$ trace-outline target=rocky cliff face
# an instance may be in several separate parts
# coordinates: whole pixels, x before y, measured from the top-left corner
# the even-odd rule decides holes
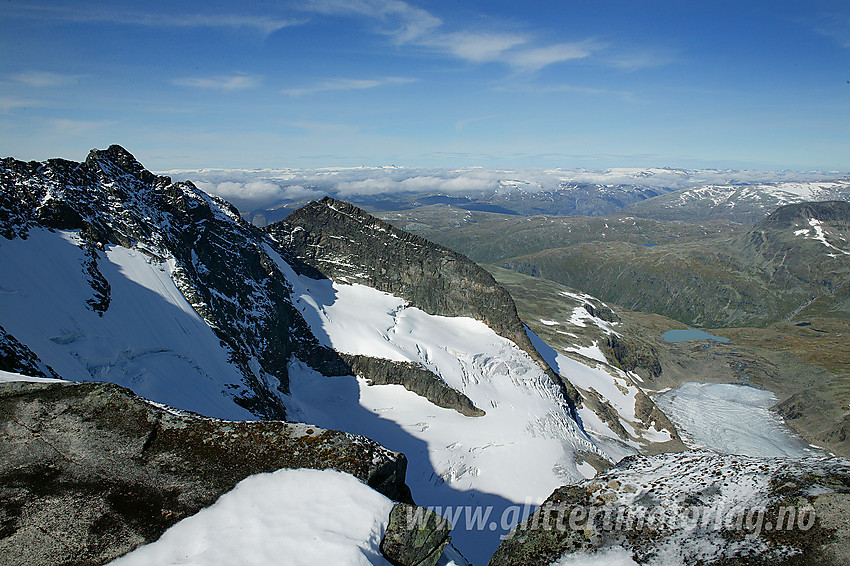
[[[391,384],[404,386],[408,390],[414,392],[424,397],[437,406],[453,409],[466,416],[479,417],[486,413],[474,405],[466,395],[450,387],[436,375],[420,365],[410,362],[397,362],[390,360],[360,355],[341,354],[342,359],[346,362],[355,375],[366,377],[372,385],[382,385]]]
[[[390,498],[413,503],[404,479],[407,461],[404,455],[387,450],[370,439],[302,424],[278,422],[231,422],[206,418],[158,407],[115,385],[99,383],[13,383],[0,383],[0,527],[0,562],[11,565],[72,564],[103,564],[142,544],[156,540],[169,526],[207,506],[247,476],[284,468],[336,469],[353,475]]]
[[[12,336],[6,332],[4,328],[0,325],[0,371],[4,371],[38,377],[46,377],[55,378],[59,377],[52,369],[41,361],[36,354]]]
[[[449,249],[398,229],[348,203],[326,197],[294,212],[284,221],[270,225],[264,229],[300,260],[325,276],[360,283],[402,297],[428,313],[447,316],[469,316],[486,323],[498,333],[520,344],[524,332],[511,297],[487,272],[465,257]]]
[[[511,340],[535,359],[563,390],[567,399],[576,399],[576,393],[568,384],[553,372],[530,342],[511,297],[488,272],[461,254],[417,236],[400,230],[352,205],[326,196],[292,213],[286,220],[269,225],[263,229],[289,254],[288,259],[305,274],[312,277],[323,277],[363,284],[404,298],[412,305],[430,314],[449,316],[468,316],[484,322],[499,334]]]

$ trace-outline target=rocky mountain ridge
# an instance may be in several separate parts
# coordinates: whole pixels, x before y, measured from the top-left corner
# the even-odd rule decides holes
[[[531,343],[518,316],[513,299],[488,272],[461,254],[412,234],[402,231],[350,204],[326,197],[293,212],[287,219],[263,228],[289,254],[288,259],[296,266],[310,266],[305,274],[362,284],[404,298],[412,305],[430,314],[445,316],[469,316],[486,324],[516,344],[538,362],[571,401],[575,401],[576,394],[570,383],[554,373]]]
[[[237,210],[221,199],[204,194],[189,183],[173,183],[170,178],[152,174],[119,145],[105,150],[93,150],[83,164],[57,159],[42,163],[25,163],[12,159],[3,160],[0,200],[0,228],[5,238],[25,237],[31,228],[78,230],[86,258],[82,266],[92,291],[88,309],[101,314],[109,308],[110,288],[97,267],[106,245],[138,248],[153,261],[174,262],[172,277],[183,295],[227,347],[231,363],[238,366],[242,381],[227,385],[238,404],[264,419],[286,417],[279,395],[289,393],[287,363],[293,355],[325,375],[348,375],[354,370],[332,349],[319,345],[300,313],[291,306],[289,285],[262,247],[267,244],[298,265],[299,239],[288,239],[281,245],[241,219]],[[484,271],[459,255],[407,234],[392,232],[393,245],[385,253],[385,265],[399,265],[401,259],[416,276],[408,279],[403,293],[431,311],[454,316],[471,312],[539,358],[525,335],[511,299]],[[447,389],[435,376],[429,384],[422,369],[420,378],[401,381],[407,386],[471,414],[478,412],[460,392],[436,393],[437,389]],[[350,237],[377,220],[345,203],[335,204],[348,207],[346,215],[336,215],[336,224],[312,223],[316,238],[326,241],[339,236],[324,233],[345,228],[342,218],[359,218],[359,224],[347,228]],[[413,267],[421,258],[398,251],[412,245],[420,256],[447,254],[463,268],[442,274]],[[363,356],[357,362],[357,373],[385,384],[385,361],[368,362]],[[451,302],[436,307],[428,302],[435,285],[458,285],[462,297],[452,301],[448,293],[437,293]],[[453,280],[464,269],[478,278]],[[322,266],[332,278],[345,273]],[[20,369],[10,361],[3,369]],[[282,225],[268,233],[281,235]],[[368,283],[381,285],[376,277]],[[553,374],[553,381],[564,383]]]
[[[42,226],[51,229],[78,230],[90,260],[86,266],[94,294],[104,299],[93,304],[92,309],[108,310],[107,291],[97,268],[105,245],[113,244],[140,249],[156,261],[175,261],[173,279],[187,300],[227,347],[231,362],[239,368],[243,383],[234,384],[234,399],[253,413],[268,418],[282,418],[286,415],[269,382],[278,381],[283,392],[287,391],[286,361],[293,353],[327,371],[345,372],[344,364],[316,343],[299,314],[290,307],[286,281],[272,269],[270,260],[260,248],[256,229],[241,220],[235,208],[217,197],[211,197],[187,183],[172,183],[168,177],[154,176],[118,145],[103,151],[93,150],[83,164],[56,159],[43,163],[25,163],[11,159],[3,159],[0,223],[5,238],[25,237],[31,228]]]

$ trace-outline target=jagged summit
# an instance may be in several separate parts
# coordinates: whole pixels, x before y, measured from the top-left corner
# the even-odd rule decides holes
[[[92,149],[86,159],[85,165],[91,168],[97,167],[106,168],[116,168],[120,171],[133,177],[146,184],[152,184],[159,177],[146,169],[135,158],[131,153],[119,145],[114,144],[105,150]],[[165,184],[171,183],[170,177],[160,177]]]

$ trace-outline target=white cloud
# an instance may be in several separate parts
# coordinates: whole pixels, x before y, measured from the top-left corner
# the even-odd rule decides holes
[[[230,76],[202,77],[190,77],[174,79],[172,83],[178,86],[220,90],[242,90],[258,87],[262,81],[262,78],[257,76],[243,75],[232,75]]]
[[[590,55],[592,51],[590,43],[564,43],[527,49],[521,52],[516,49],[530,43],[533,38],[526,34],[502,32],[480,31],[471,26],[455,31],[445,31],[446,25],[440,18],[400,0],[309,0],[302,7],[309,11],[326,15],[347,16],[358,16],[371,19],[388,28],[379,31],[389,36],[399,45],[412,45],[434,50],[473,63],[479,63],[499,61],[525,70],[537,70],[551,64]]]
[[[448,34],[438,34],[432,37],[422,39],[420,43],[426,46],[439,48],[467,61],[479,63],[500,60],[507,51],[517,46],[527,42],[527,38],[517,35],[509,34],[476,33],[460,32]]]
[[[33,87],[39,88],[65,86],[81,80],[84,76],[32,70],[15,74],[10,76],[11,80]]]
[[[386,176],[373,176],[354,180],[336,181],[332,187],[337,195],[343,198],[354,195],[370,195],[400,193],[433,192],[458,193],[470,193],[488,190],[494,190],[498,185],[499,175],[492,172],[482,170],[462,171],[451,171],[407,170],[403,169],[384,172],[376,171]]]
[[[105,9],[101,7],[80,5],[69,6],[55,5],[19,4],[7,13],[7,17],[20,17],[86,23],[90,22],[163,28],[171,27],[186,28],[221,28],[254,30],[264,35],[268,35],[283,28],[304,23],[299,20],[275,17],[266,15],[198,13],[192,14],[172,14],[119,10],[112,7]]]
[[[378,79],[356,79],[344,78],[330,79],[311,86],[299,88],[286,89],[281,92],[290,96],[301,96],[320,92],[333,91],[364,90],[390,85],[398,85],[409,84],[417,81],[417,79],[404,77],[385,77]]]
[[[258,179],[247,182],[230,181],[212,182],[198,180],[194,181],[195,185],[205,192],[216,195],[233,202],[238,206],[247,203],[251,205],[260,206],[284,198],[285,192],[275,183],[262,179]]]
[[[324,192],[299,185],[284,186],[281,193],[283,198],[293,200],[318,199],[325,195]]]
[[[362,196],[408,193],[438,193],[468,196],[496,190],[514,190],[512,182],[502,186],[501,181],[519,181],[523,191],[553,190],[564,184],[584,184],[635,185],[679,189],[712,184],[773,183],[787,181],[814,181],[835,179],[838,175],[821,173],[718,170],[691,170],[656,168],[618,168],[594,170],[538,169],[505,170],[472,168],[460,169],[386,167],[266,170],[219,170],[181,171],[180,175],[191,179],[202,190],[230,200],[241,210],[252,211],[283,201],[315,200],[325,195],[346,199]]]
[[[42,101],[30,99],[25,99],[21,98],[0,96],[0,111],[5,112],[9,112],[18,108],[24,108],[45,105]]]
[[[242,171],[238,170],[230,171],[205,170],[191,172],[192,181],[198,188],[207,193],[218,196],[233,203],[241,210],[249,211],[281,201],[294,201],[319,199],[327,193],[317,189],[297,184],[286,184],[282,186],[280,182],[268,178],[269,171],[260,171],[252,170]],[[185,175],[188,171],[181,171],[180,175]],[[221,180],[229,177],[233,180]],[[208,177],[209,181],[203,178]]]
[[[526,72],[535,71],[552,64],[577,59],[582,59],[588,57],[594,52],[602,48],[602,46],[592,41],[573,43],[564,43],[514,52],[509,57],[510,64]]]

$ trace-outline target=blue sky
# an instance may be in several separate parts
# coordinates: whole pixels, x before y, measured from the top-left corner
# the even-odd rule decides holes
[[[310,167],[390,164],[441,167],[584,167],[641,166],[850,170],[850,3],[845,0],[768,1],[598,0],[517,3],[501,1],[299,0],[237,4],[222,2],[50,2],[6,0],[0,11],[0,154],[26,159],[83,158],[89,149],[119,142],[151,169],[218,167]]]

